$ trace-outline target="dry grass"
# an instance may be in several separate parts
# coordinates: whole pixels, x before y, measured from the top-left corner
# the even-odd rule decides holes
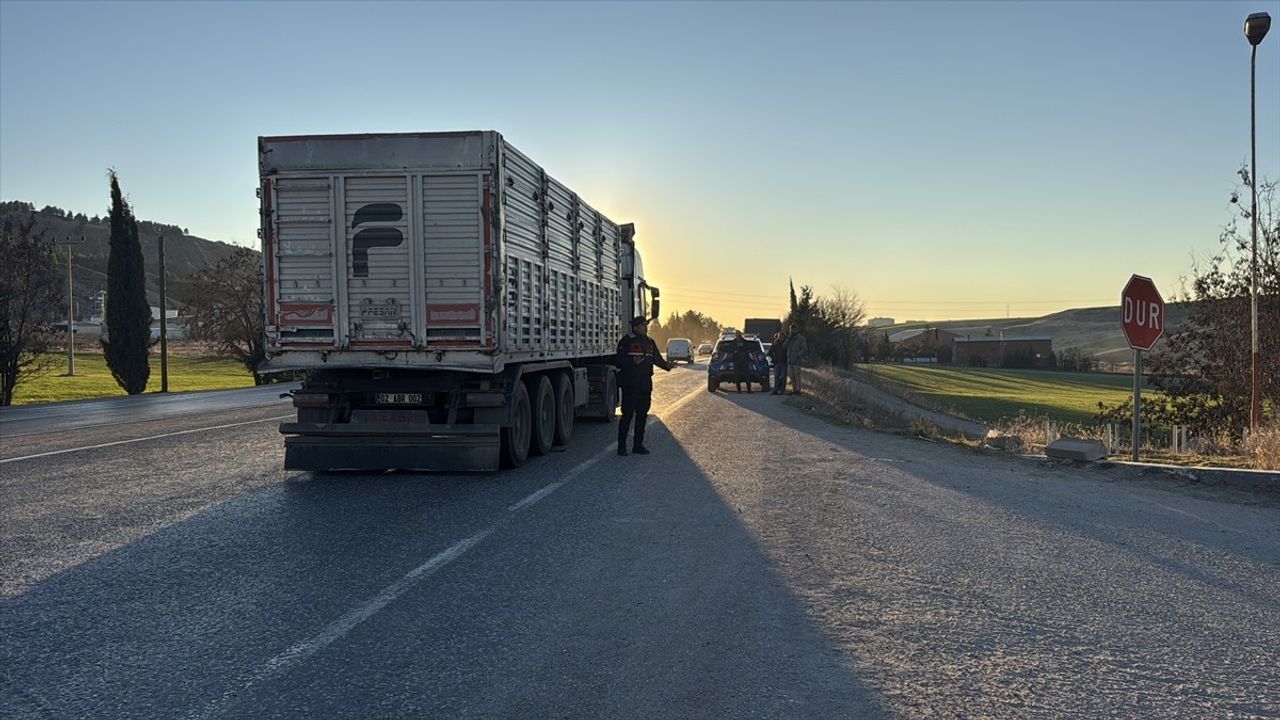
[[[1256,469],[1269,470],[1280,470],[1280,422],[1272,422],[1271,424],[1264,426],[1250,436],[1246,451]]]

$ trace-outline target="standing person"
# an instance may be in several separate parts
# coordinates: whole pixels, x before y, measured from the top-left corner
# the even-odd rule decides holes
[[[789,326],[789,338],[786,345],[787,366],[791,377],[792,390],[787,394],[801,394],[801,370],[808,360],[808,351],[806,338],[799,330],[798,326],[794,323]]]
[[[628,456],[626,441],[633,418],[635,422],[634,438],[631,452],[645,456],[650,452],[644,445],[647,416],[651,403],[653,366],[658,366],[669,372],[673,366],[662,357],[654,340],[647,336],[648,320],[641,315],[631,320],[631,331],[622,337],[617,347],[615,362],[619,369],[618,382],[621,392],[621,419],[618,431],[617,455]]]
[[[747,384],[747,392],[751,394],[750,367],[750,353],[751,347],[745,339],[741,331],[736,331],[730,351],[735,370],[735,381],[737,388],[737,392],[741,392],[743,382]]]
[[[785,393],[787,378],[787,358],[786,349],[788,338],[784,331],[778,331],[774,336],[769,352],[769,356],[773,360],[774,380],[775,386],[770,393],[779,395]]]

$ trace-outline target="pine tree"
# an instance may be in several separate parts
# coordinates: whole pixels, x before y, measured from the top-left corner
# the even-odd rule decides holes
[[[108,259],[106,320],[107,338],[103,340],[105,359],[117,383],[131,396],[145,391],[149,375],[148,354],[150,339],[151,312],[145,294],[145,274],[137,221],[129,205],[122,195],[116,172],[112,169],[109,173],[111,194],[109,255]]]

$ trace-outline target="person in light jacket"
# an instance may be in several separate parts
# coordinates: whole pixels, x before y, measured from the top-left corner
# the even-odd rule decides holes
[[[792,389],[788,394],[801,394],[801,372],[803,367],[808,361],[808,350],[806,338],[800,331],[797,325],[793,323],[789,328],[789,334],[786,349],[787,368],[790,374]]]

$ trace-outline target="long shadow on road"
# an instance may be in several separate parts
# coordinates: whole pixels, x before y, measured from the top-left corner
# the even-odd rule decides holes
[[[294,481],[241,496],[42,582],[0,606],[0,703],[22,717],[506,717],[873,718],[885,715],[871,690],[813,623],[805,608],[696,462],[659,428],[653,429],[655,456],[607,459],[528,509],[512,514],[509,503],[582,461],[582,456],[551,458],[536,477],[359,476]],[[295,665],[274,673],[270,662],[299,643],[325,632],[442,549],[487,527],[493,532],[451,564],[403,587],[396,597]]]

